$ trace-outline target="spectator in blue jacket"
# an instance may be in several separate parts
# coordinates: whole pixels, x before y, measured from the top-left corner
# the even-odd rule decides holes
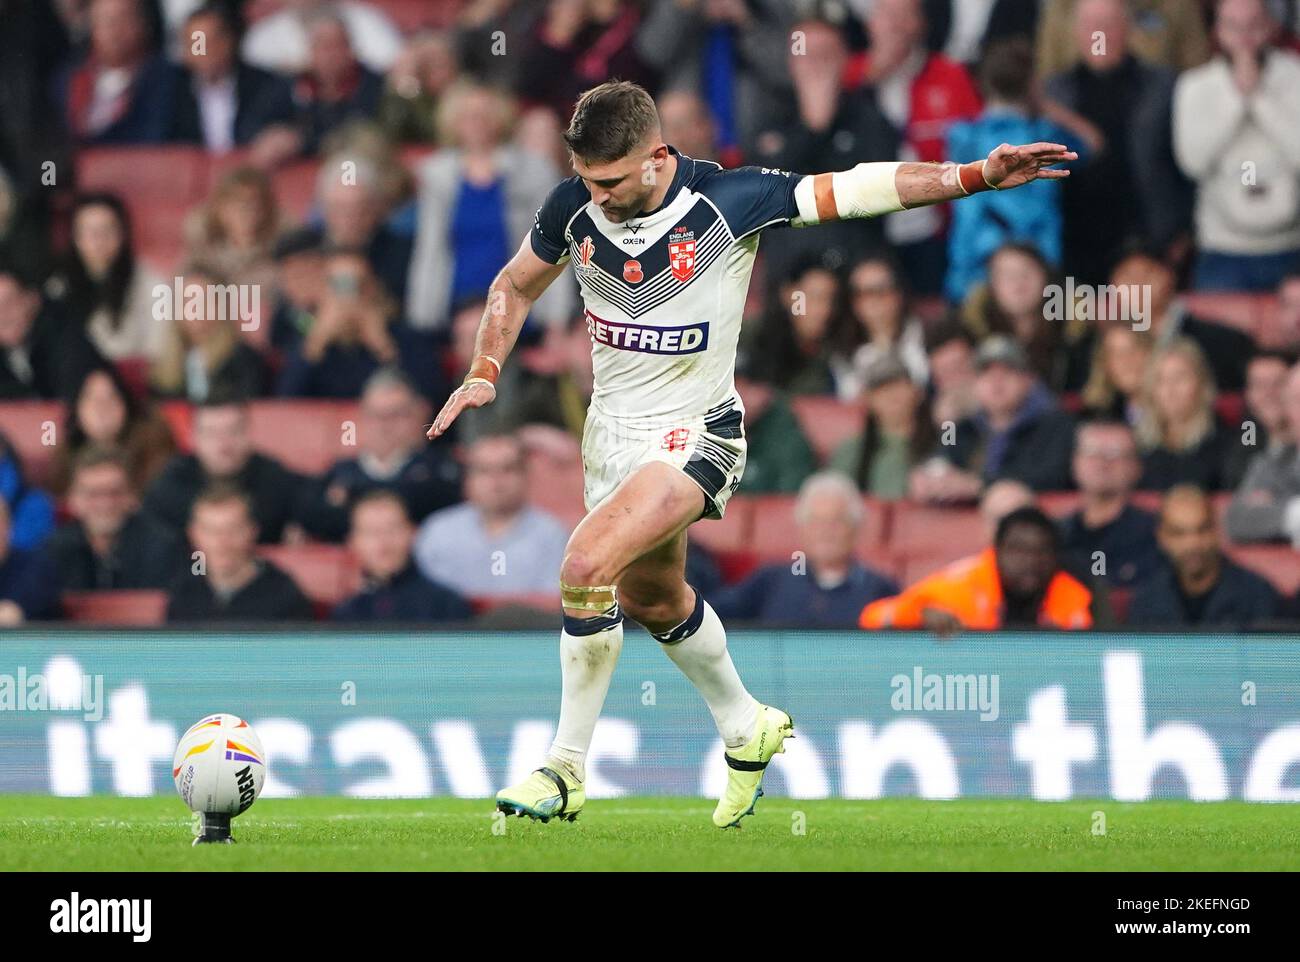
[[[29,620],[55,618],[59,613],[59,575],[52,563],[40,552],[25,550],[15,547],[10,538],[11,528],[8,504],[0,499],[0,627],[17,625]]]
[[[55,528],[54,502],[48,494],[27,484],[17,451],[4,436],[0,434],[0,501],[4,506],[9,543],[15,548],[22,550],[34,549],[42,545]]]
[[[473,613],[469,603],[453,590],[425,578],[415,565],[412,554],[415,531],[405,503],[394,491],[376,490],[365,495],[353,506],[348,544],[361,566],[364,578],[364,588],[356,595],[337,606],[333,613],[334,620],[351,622],[374,621],[432,621],[468,619]]]
[[[1158,543],[1168,563],[1136,589],[1128,615],[1128,624],[1161,627],[1189,626],[1199,629],[1214,628],[1240,630],[1278,616],[1281,603],[1278,594],[1266,579],[1230,561],[1222,553],[1213,505],[1203,490],[1184,484],[1170,490],[1163,500],[1157,532]]]
[[[899,593],[895,581],[861,564],[855,556],[857,538],[864,521],[864,504],[852,481],[838,472],[824,471],[806,479],[796,500],[795,515],[798,532],[798,549],[790,560],[763,567],[736,586],[721,589],[708,599],[720,617],[797,627],[855,627],[862,607],[873,601]]]
[[[956,123],[949,129],[947,157],[984,157],[1003,143],[1021,144],[1048,142],[1065,144],[1080,153],[1080,163],[1085,163],[1094,130],[1088,122],[1056,104],[1040,101],[1034,90],[1034,50],[1027,38],[1013,37],[990,44],[978,73],[987,105],[978,119]],[[953,204],[945,294],[954,304],[962,301],[972,286],[985,278],[985,264],[990,255],[1007,241],[1031,242],[1054,264],[1061,263],[1063,219],[1059,187],[1045,180],[1014,192],[989,191]]]

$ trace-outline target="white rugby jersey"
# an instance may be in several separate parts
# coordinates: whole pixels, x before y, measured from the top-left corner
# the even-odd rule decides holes
[[[802,175],[755,166],[724,170],[719,164],[682,155],[670,146],[678,167],[661,207],[620,224],[609,222],[577,175],[554,187],[537,213],[530,243],[535,255],[552,264],[571,262],[577,275],[592,343],[595,380],[592,404],[598,412],[615,417],[661,420],[712,414],[735,398],[734,367],[743,310],[761,229],[786,225],[799,214],[793,191]]]

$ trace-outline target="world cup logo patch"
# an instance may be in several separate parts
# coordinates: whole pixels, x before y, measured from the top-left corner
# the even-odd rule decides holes
[[[590,236],[585,236],[577,249],[579,257],[579,265],[583,268],[589,267],[594,254],[595,246]]]
[[[681,428],[676,428],[669,431],[664,435],[661,446],[665,450],[672,452],[685,451],[689,440],[690,433],[689,429]]]

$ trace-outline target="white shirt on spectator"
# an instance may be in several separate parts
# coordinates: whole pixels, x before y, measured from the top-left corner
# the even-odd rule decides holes
[[[1174,151],[1178,166],[1197,184],[1196,223],[1198,245],[1204,250],[1237,255],[1269,255],[1300,248],[1300,55],[1279,48],[1268,52],[1258,86],[1247,98],[1235,83],[1229,61],[1221,55],[1180,75],[1175,90],[1173,116]]]
[[[306,69],[309,56],[308,37],[301,18],[294,11],[285,10],[256,21],[248,30],[242,45],[243,58],[252,65],[284,74],[296,74]],[[356,56],[370,70],[383,74],[392,66],[402,47],[402,34],[387,14],[367,3],[346,0],[334,7],[345,23]]]
[[[134,77],[134,71],[128,67],[106,69],[98,72],[94,81],[92,97],[87,113],[87,129],[92,134],[99,134],[118,119],[121,101],[129,89]]]
[[[205,145],[209,151],[224,153],[235,147],[234,129],[237,109],[237,95],[235,79],[232,75],[211,84],[195,79],[194,88]]]

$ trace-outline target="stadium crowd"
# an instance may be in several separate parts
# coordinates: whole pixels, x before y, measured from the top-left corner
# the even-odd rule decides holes
[[[138,623],[325,619],[360,622],[554,619],[564,541],[582,513],[579,440],[592,387],[590,340],[571,276],[539,298],[490,406],[464,415],[451,436],[427,443],[424,428],[467,368],[489,284],[527,232],[546,193],[570,172],[560,136],[578,92],[614,76],[643,83],[659,101],[665,140],[685,155],[806,172],[846,169],[860,162],[975,160],[1004,142],[1061,141],[1080,153],[1068,179],[860,221],[765,233],[738,354],[749,451],[744,483],[723,520],[694,526],[688,578],[729,622],[834,627],[1268,628],[1300,617],[1300,1],[1275,0],[0,0],[0,625],[52,619]]]

